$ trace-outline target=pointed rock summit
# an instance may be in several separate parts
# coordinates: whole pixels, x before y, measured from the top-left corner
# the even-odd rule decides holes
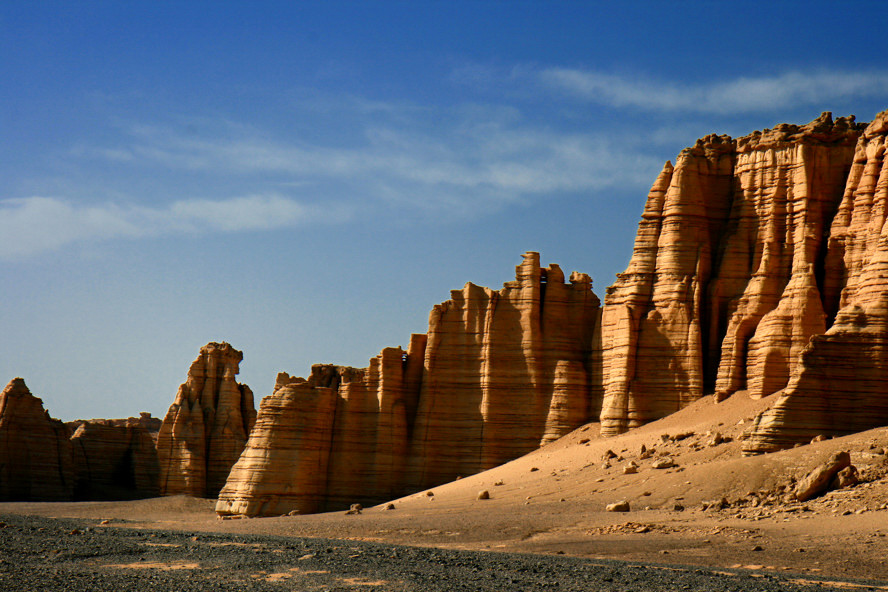
[[[68,430],[64,423],[50,417],[43,407],[42,400],[32,395],[22,378],[14,378],[0,394],[0,501],[62,501],[71,499],[74,489],[74,470]]]
[[[252,391],[235,380],[243,354],[227,343],[212,342],[200,348],[200,353],[189,369],[186,382],[180,386],[174,402],[170,407],[162,423],[157,440],[157,450],[160,468],[160,490],[163,495],[184,494],[199,497],[216,497],[226,480],[232,466],[241,454],[256,417]]]

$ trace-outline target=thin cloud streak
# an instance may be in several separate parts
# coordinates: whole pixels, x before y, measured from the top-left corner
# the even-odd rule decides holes
[[[823,104],[840,98],[877,96],[888,93],[888,72],[787,72],[776,76],[754,77],[743,77],[732,80],[693,85],[685,85],[634,76],[629,77],[581,69],[559,68],[547,68],[536,71],[535,75],[544,86],[580,99],[619,108],[636,108],[650,111],[693,112],[722,114],[766,111],[798,105]]]
[[[164,208],[151,208],[140,206],[124,206],[112,203],[84,206],[63,199],[39,196],[2,200],[0,204],[0,258],[9,260],[57,250],[75,243],[103,241],[113,239],[132,239],[182,233],[236,232],[263,230],[296,226],[314,219],[318,212],[313,208],[279,195],[255,195],[215,201],[202,199],[177,201]]]

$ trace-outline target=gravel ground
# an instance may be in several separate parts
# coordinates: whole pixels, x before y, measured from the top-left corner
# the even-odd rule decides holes
[[[810,576],[765,574],[740,570],[713,570],[663,565],[654,565],[553,556],[459,551],[396,546],[352,541],[261,536],[241,536],[130,529],[114,524],[98,525],[96,521],[55,519],[12,515],[0,517],[0,590],[87,592],[133,590],[223,591],[306,590],[420,591],[471,590],[645,591],[688,590],[695,591],[848,590],[848,585],[823,579],[811,583]],[[856,589],[885,589],[886,582],[856,582]]]

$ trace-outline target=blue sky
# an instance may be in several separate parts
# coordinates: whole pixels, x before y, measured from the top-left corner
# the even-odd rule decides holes
[[[877,26],[886,11],[879,2],[253,2],[10,2],[0,5],[0,308],[0,383],[21,375],[56,418],[123,417],[145,410],[162,416],[202,344],[225,339],[246,353],[240,376],[260,397],[269,394],[277,371],[305,375],[313,362],[362,366],[384,346],[407,345],[410,333],[426,331],[429,309],[468,281],[497,288],[511,278],[524,250],[541,251],[543,262],[590,273],[598,296],[626,266],[647,191],[665,161],[706,133],[744,134],[785,121],[805,124],[825,110],[866,121],[888,106],[888,66]]]

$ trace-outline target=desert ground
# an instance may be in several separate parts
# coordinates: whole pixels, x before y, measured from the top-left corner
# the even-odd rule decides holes
[[[793,585],[835,585],[836,578],[853,587],[888,589],[888,427],[759,456],[741,456],[741,437],[757,413],[772,403],[776,395],[756,401],[740,393],[718,404],[710,396],[670,416],[614,438],[599,438],[596,423],[583,426],[562,439],[500,467],[352,514],[341,512],[301,516],[218,520],[211,500],[177,497],[121,502],[32,503],[0,503],[0,515],[75,519],[81,527],[101,531],[121,529],[188,534],[317,538],[452,550],[514,553],[673,566],[704,567],[763,578],[792,576]],[[848,451],[861,476],[861,483],[802,503],[790,499],[792,484],[837,451]],[[629,512],[606,511],[607,504],[628,501]],[[664,457],[673,460],[670,468],[653,468]],[[635,463],[637,472],[624,474],[625,466]]]

